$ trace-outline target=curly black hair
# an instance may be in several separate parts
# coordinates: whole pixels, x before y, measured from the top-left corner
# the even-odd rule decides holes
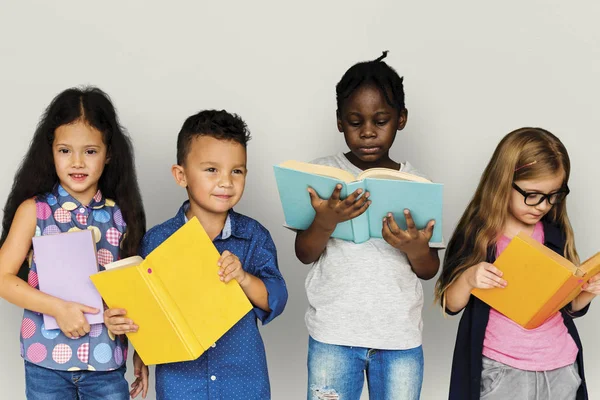
[[[177,142],[177,165],[184,165],[185,159],[190,150],[190,145],[193,138],[200,136],[210,136],[220,140],[229,140],[234,141],[246,147],[248,142],[251,138],[250,133],[245,122],[236,114],[231,114],[224,110],[204,110],[187,118],[184,123],[178,135]]]
[[[371,84],[379,88],[385,97],[387,103],[396,109],[399,113],[405,110],[405,95],[403,85],[403,80],[392,67],[388,66],[383,60],[387,55],[388,51],[384,51],[380,57],[372,61],[361,62],[354,65],[346,71],[342,78],[336,86],[337,113],[341,113],[344,101],[358,88],[362,86]]]

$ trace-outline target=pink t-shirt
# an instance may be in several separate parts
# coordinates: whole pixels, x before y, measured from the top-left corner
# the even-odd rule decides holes
[[[532,371],[547,371],[563,367],[574,363],[577,357],[578,349],[573,339],[569,334],[563,320],[562,314],[558,312],[549,318],[540,326],[534,329],[525,329],[492,308],[490,311],[489,320],[486,330],[483,347],[483,355],[494,360],[518,369]],[[538,222],[531,237],[544,244],[544,234],[542,222]],[[502,236],[496,244],[497,256],[505,249],[509,242],[509,238]]]

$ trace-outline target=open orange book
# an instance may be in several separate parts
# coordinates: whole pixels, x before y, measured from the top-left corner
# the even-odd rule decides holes
[[[521,233],[512,239],[506,248],[495,261],[494,265],[503,272],[503,277],[507,282],[507,286],[503,288],[485,289],[473,289],[472,294],[526,329],[532,329],[538,327],[551,316],[573,300],[581,291],[582,285],[600,271],[600,252],[596,254],[584,262],[578,267],[568,260],[527,235]]]
[[[126,334],[146,365],[195,360],[253,308],[237,281],[233,280],[225,284],[219,279],[217,262],[221,256],[195,216],[148,255],[144,261],[141,257],[131,257],[106,265],[107,269],[90,277],[109,308],[123,308],[127,310],[127,316],[139,326],[138,332]]]

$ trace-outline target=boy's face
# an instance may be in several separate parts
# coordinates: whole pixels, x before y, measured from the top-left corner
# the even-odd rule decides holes
[[[192,210],[214,214],[221,214],[226,213],[239,202],[244,190],[247,170],[246,165],[246,149],[239,143],[229,140],[220,140],[210,136],[198,136],[191,140],[190,148],[183,166],[177,165],[173,166],[173,173],[178,183],[187,189]]]
[[[407,119],[406,109],[399,116],[396,109],[388,104],[382,92],[376,86],[366,85],[358,88],[343,102],[342,109],[338,110],[337,123],[339,131],[344,133],[345,140],[352,153],[364,163],[373,163],[383,157],[387,157],[390,148],[394,141],[397,131],[403,129]]]

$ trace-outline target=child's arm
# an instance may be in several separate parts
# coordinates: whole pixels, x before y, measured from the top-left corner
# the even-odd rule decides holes
[[[440,262],[437,249],[433,249],[429,247],[429,241],[433,235],[434,221],[430,221],[425,229],[421,230],[417,229],[409,210],[404,210],[407,228],[404,232],[397,224],[392,213],[388,214],[383,220],[382,236],[386,242],[405,253],[415,274],[421,279],[427,280],[432,278],[438,273]]]
[[[445,293],[446,303],[446,308],[453,313],[462,310],[467,304],[471,295],[471,291],[475,288],[485,289],[496,288],[502,288],[506,286],[507,282],[501,278],[502,272],[492,264],[485,262],[481,262],[464,271],[447,289]]]
[[[146,366],[136,351],[133,356],[134,371],[134,375],[137,379],[131,384],[131,388],[130,395],[132,399],[138,396],[138,394],[142,393],[142,398],[146,398],[148,389],[149,371],[148,366]]]
[[[238,257],[225,249],[218,262],[220,279],[225,283],[235,279],[238,283],[252,304],[267,312],[271,312],[268,302],[268,293],[265,285],[262,280],[244,270]]]
[[[363,197],[358,198],[362,192],[362,189],[358,189],[344,200],[340,200],[342,185],[338,184],[334,190],[330,198],[326,200],[320,199],[315,191],[311,188],[308,189],[310,196],[311,203],[316,213],[314,220],[308,228],[304,231],[299,231],[296,236],[295,247],[296,256],[303,264],[309,264],[314,262],[319,259],[324,250],[331,235],[336,228],[337,224],[354,218],[364,213],[371,203],[368,199],[369,193],[365,193]]]
[[[571,307],[570,311],[574,313],[578,312],[587,306],[600,292],[600,273],[590,278],[588,282],[582,286],[583,291],[571,302]]]
[[[17,210],[5,242],[0,249],[0,297],[22,308],[52,316],[57,320],[58,325],[63,333],[69,337],[74,338],[83,336],[90,332],[90,327],[83,313],[97,314],[100,310],[73,302],[68,302],[46,294],[32,287],[17,276],[18,271],[29,253],[36,226],[36,207],[35,200],[29,199],[22,203]]]

